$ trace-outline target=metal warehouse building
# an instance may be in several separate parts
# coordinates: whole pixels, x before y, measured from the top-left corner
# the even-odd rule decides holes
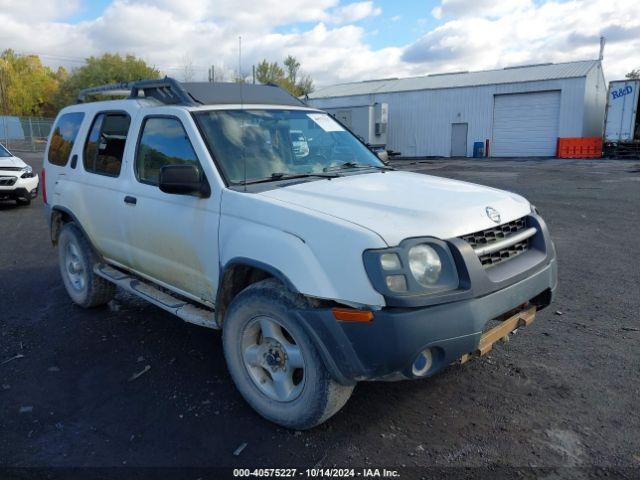
[[[321,88],[309,96],[308,104],[327,110],[348,125],[359,108],[366,107],[371,112],[381,111],[379,105],[388,106],[388,124],[369,129],[372,135],[363,135],[370,144],[386,143],[388,149],[399,151],[405,157],[426,156],[472,156],[475,142],[489,142],[490,154],[494,156],[555,156],[558,137],[585,137],[602,135],[607,93],[601,62],[594,60],[564,63],[509,67],[497,70],[432,75],[399,79],[386,79],[342,84]],[[383,117],[378,116],[373,122],[385,122],[387,115],[383,107]],[[386,135],[386,142],[375,142]]]

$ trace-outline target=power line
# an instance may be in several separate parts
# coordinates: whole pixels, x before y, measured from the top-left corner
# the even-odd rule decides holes
[[[83,65],[87,63],[86,58],[74,57],[51,54],[43,54],[32,52],[23,52],[15,51],[16,54],[20,56],[38,56],[38,57],[64,61],[66,62],[82,64]],[[154,67],[164,70],[183,70],[185,66],[177,66],[161,65],[153,64]],[[209,67],[205,66],[191,65],[194,70],[203,71],[208,71]]]

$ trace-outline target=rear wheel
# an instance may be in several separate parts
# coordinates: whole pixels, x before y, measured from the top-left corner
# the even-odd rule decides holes
[[[74,223],[66,223],[60,233],[58,241],[59,263],[61,275],[67,292],[73,301],[81,307],[88,308],[106,304],[115,296],[116,286],[95,274],[93,270],[98,261],[97,256],[82,233]]]
[[[248,403],[262,416],[287,428],[306,429],[322,423],[336,413],[348,400],[354,387],[341,385],[331,377],[313,341],[290,311],[294,309],[308,307],[303,299],[289,291],[280,283],[273,279],[268,279],[249,286],[234,299],[225,317],[223,328],[223,342],[225,356],[230,373],[238,389]]]

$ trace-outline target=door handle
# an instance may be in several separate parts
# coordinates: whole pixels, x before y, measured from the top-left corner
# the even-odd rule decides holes
[[[128,195],[124,197],[124,202],[128,204],[135,205],[137,204],[137,198],[132,196],[128,196]]]

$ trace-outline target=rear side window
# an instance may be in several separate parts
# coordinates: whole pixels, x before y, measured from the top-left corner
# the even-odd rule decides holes
[[[104,175],[117,177],[120,173],[126,140],[130,123],[130,117],[124,113],[100,113],[95,118],[84,149],[83,162],[85,170],[89,172]]]
[[[79,112],[63,114],[57,122],[52,135],[49,147],[48,160],[51,164],[64,167],[67,163],[81,124],[84,117],[84,113]]]
[[[158,185],[160,168],[166,165],[179,165],[192,164],[202,172],[195,152],[184,128],[178,119],[167,117],[150,117],[145,120],[137,150],[135,167],[137,179],[143,183]]]

